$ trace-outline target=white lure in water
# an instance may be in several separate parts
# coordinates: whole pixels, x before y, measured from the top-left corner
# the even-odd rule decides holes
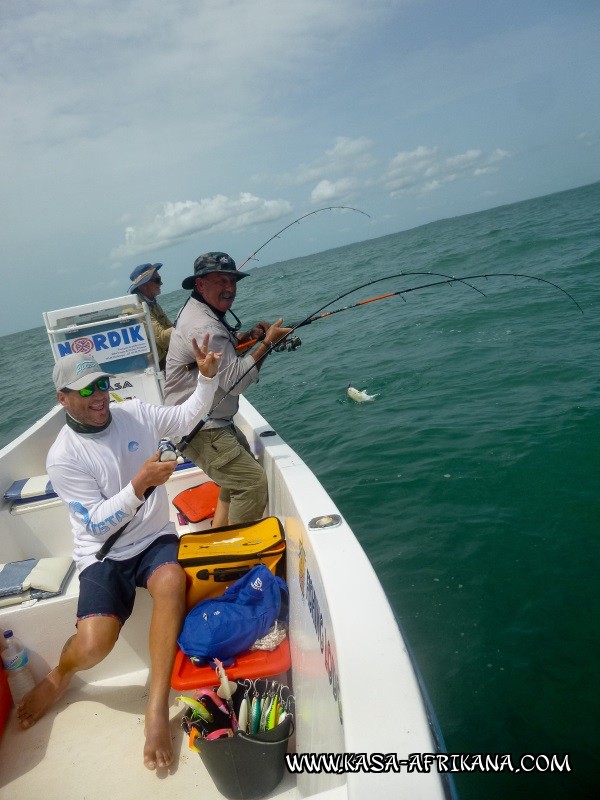
[[[379,394],[370,395],[363,390],[359,390],[349,385],[347,389],[347,394],[349,398],[358,403],[373,401]]]

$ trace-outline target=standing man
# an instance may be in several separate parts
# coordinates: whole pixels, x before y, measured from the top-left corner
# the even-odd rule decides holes
[[[263,469],[254,457],[244,436],[233,424],[233,417],[238,410],[240,394],[259,379],[258,372],[268,348],[291,331],[281,326],[281,319],[272,325],[264,321],[258,323],[248,333],[236,334],[241,322],[232,327],[225,317],[235,299],[238,282],[249,274],[237,270],[234,260],[224,252],[209,252],[198,257],[194,263],[194,274],[184,279],[182,287],[193,292],[179,315],[171,339],[166,362],[165,403],[174,405],[183,402],[192,391],[195,377],[188,367],[193,361],[192,340],[209,332],[212,346],[222,354],[219,373],[219,387],[216,392],[211,417],[187,447],[186,453],[221,488],[213,523],[213,527],[253,521],[262,518],[267,500],[267,480]],[[260,344],[252,352],[238,357],[235,346],[250,339],[261,339]]]
[[[21,729],[33,726],[61,696],[77,672],[92,668],[111,652],[133,608],[137,586],[146,588],[152,597],[152,615],[149,634],[150,680],[145,717],[144,763],[148,769],[167,768],[174,760],[169,724],[169,692],[177,640],[185,614],[185,575],[177,560],[178,537],[169,516],[169,504],[165,484],[175,468],[176,461],[160,461],[157,445],[161,438],[185,435],[208,411],[215,392],[219,353],[208,352],[208,334],[201,348],[193,342],[196,366],[195,389],[187,401],[178,407],[155,406],[133,398],[109,407],[109,375],[88,355],[72,354],[61,358],[54,367],[53,378],[58,400],[66,410],[66,422],[48,453],[47,471],[56,493],[68,507],[74,539],[74,558],[79,574],[80,585],[75,633],[63,646],[58,665],[23,698],[16,711]],[[101,549],[116,532],[120,534],[103,560]]]
[[[130,276],[132,283],[128,292],[139,294],[149,307],[159,361],[159,369],[164,370],[166,356],[173,327],[173,323],[169,319],[164,311],[158,303],[156,299],[161,292],[162,280],[158,272],[162,266],[162,263],[151,264],[147,263],[138,266],[133,270]]]

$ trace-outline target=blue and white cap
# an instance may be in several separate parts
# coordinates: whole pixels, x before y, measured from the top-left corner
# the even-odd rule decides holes
[[[145,263],[138,266],[131,272],[130,277],[132,283],[129,289],[129,293],[134,293],[143,285],[152,279],[154,275],[163,265],[162,263],[157,263],[153,264],[149,263]]]
[[[73,390],[81,389],[89,385],[101,377],[111,377],[111,374],[102,369],[96,360],[87,355],[72,353],[59,359],[55,365],[53,371],[53,379],[56,390],[60,391],[66,388]]]

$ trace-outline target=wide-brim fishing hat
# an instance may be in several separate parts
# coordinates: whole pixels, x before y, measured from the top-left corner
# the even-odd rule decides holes
[[[154,275],[163,265],[162,263],[146,263],[138,266],[133,270],[130,276],[132,283],[129,289],[129,293],[133,293],[143,285],[150,281]]]
[[[197,278],[202,277],[210,273],[217,273],[222,272],[230,274],[237,282],[250,274],[237,270],[235,262],[228,254],[221,252],[210,252],[199,256],[194,263],[194,274],[185,278],[182,282],[182,288],[189,290],[193,288]]]

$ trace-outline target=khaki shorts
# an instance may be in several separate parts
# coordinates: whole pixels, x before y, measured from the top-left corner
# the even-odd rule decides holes
[[[249,522],[262,518],[267,501],[267,479],[262,467],[253,456],[246,438],[234,425],[200,431],[188,445],[184,454],[204,470],[209,477],[220,487],[220,500],[225,503],[229,503],[229,524]]]

